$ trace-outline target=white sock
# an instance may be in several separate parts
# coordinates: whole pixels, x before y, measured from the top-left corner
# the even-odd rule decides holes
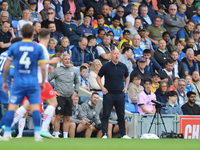
[[[20,136],[21,135],[22,135],[24,128],[26,120],[26,118],[22,118],[19,120],[18,127]]]
[[[27,111],[22,105],[21,107],[19,107],[16,111],[14,115],[14,119],[12,124],[11,127],[12,127],[24,116]]]
[[[40,133],[40,131],[34,131],[34,137],[37,138],[41,138]]]
[[[59,132],[54,132],[55,136],[55,138],[59,138]]]
[[[41,131],[48,131],[48,127],[51,121],[51,119],[53,116],[54,110],[55,112],[55,107],[51,105],[49,105],[46,109],[43,116],[43,120],[42,127]]]
[[[11,137],[10,136],[11,133],[8,131],[4,131],[3,138]]]
[[[68,138],[68,132],[63,132],[63,138]]]

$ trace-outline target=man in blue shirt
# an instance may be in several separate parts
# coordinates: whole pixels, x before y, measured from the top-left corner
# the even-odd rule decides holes
[[[134,58],[136,60],[143,56],[143,50],[139,47],[141,40],[141,39],[140,35],[134,35],[132,40],[133,46],[132,45]]]
[[[28,24],[24,25],[21,31],[23,36],[23,40],[19,42],[17,42],[10,46],[8,52],[8,56],[4,69],[3,91],[6,92],[7,88],[8,90],[7,77],[12,60],[15,67],[14,81],[13,83],[12,90],[9,102],[9,107],[6,120],[5,121],[5,126],[6,126],[4,134],[2,140],[4,141],[8,141],[9,139],[12,120],[13,122],[14,113],[17,109],[18,105],[22,103],[24,96],[27,96],[31,105],[31,109],[33,113],[33,117],[35,136],[35,141],[43,141],[40,137],[40,120],[41,120],[39,111],[40,97],[40,87],[41,87],[42,92],[44,90],[45,86],[45,77],[46,71],[44,57],[42,47],[41,47],[37,44],[32,42],[31,39],[32,39],[33,31],[34,30],[32,26]],[[39,85],[37,81],[37,73],[38,61],[41,66],[43,78],[43,81],[39,88]]]
[[[200,23],[200,6],[197,6],[196,11],[196,15],[192,16],[191,19],[192,20],[195,22],[195,25],[199,23]]]
[[[82,31],[82,35],[81,33],[80,37],[88,37],[90,35],[94,35],[93,30],[94,29],[90,26],[91,16],[89,14],[85,14],[83,21],[84,21],[82,25],[79,26],[79,27]]]
[[[105,24],[103,23],[105,23],[105,19],[104,19],[103,15],[98,15],[97,18],[97,25],[96,23],[93,27],[94,31],[94,35],[97,36],[98,30],[99,29],[101,28],[102,30],[103,28],[106,33],[109,29],[109,26]]]

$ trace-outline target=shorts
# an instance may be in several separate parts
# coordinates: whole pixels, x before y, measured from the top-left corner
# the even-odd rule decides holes
[[[19,104],[21,105],[23,100],[26,95],[28,99],[30,103],[31,104],[40,104],[40,89],[36,90],[32,90],[28,89],[26,90],[16,89],[12,89],[11,94],[9,101],[10,104],[14,104],[18,105]]]
[[[73,105],[71,97],[67,97],[57,96],[58,107],[57,105],[56,110],[56,115],[59,115],[72,116],[72,105]]]
[[[55,97],[55,93],[52,87],[49,83],[50,82],[45,82],[45,90],[41,93],[41,97],[44,101],[45,100]]]
[[[0,90],[0,103],[6,105],[8,105],[9,99],[9,95],[8,97],[9,94],[9,90],[8,93],[4,93],[4,92]]]
[[[44,113],[43,103],[43,99],[40,99],[40,105],[39,103],[40,107],[40,113]],[[23,106],[24,102],[29,99],[26,97],[25,96],[22,102],[22,106]],[[28,114],[30,111],[27,111]]]

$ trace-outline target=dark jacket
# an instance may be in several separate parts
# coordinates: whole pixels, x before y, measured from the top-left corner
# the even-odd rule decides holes
[[[107,14],[107,16],[105,16],[102,14],[103,15],[105,20],[105,24],[109,26],[110,25],[112,24],[112,17],[108,15],[110,14]]]
[[[126,20],[124,15],[122,18],[124,24],[125,24]],[[124,28],[124,25],[123,26],[120,22],[120,25],[119,25],[123,31]],[[117,14],[115,15],[120,18]]]
[[[197,63],[193,60],[192,61],[193,65],[192,68],[186,58],[184,58],[183,57],[182,62],[186,64],[189,70],[188,74],[191,75],[192,75],[193,72],[196,71],[196,67]]]
[[[148,7],[148,14],[151,18],[155,19],[155,18],[157,14],[153,7],[152,8],[152,3],[150,2],[149,6],[145,0],[143,0],[143,1],[139,7],[138,11],[139,9],[138,13],[139,12],[140,15],[140,8],[143,4],[144,5]]]
[[[74,46],[71,51],[72,51],[72,61],[75,67],[76,66],[81,66],[82,62],[82,56],[81,49],[78,44]],[[89,63],[90,62],[89,59],[89,50],[88,52],[86,48],[84,51],[85,51],[84,59],[84,63]]]
[[[189,38],[193,38],[192,34],[193,36],[193,31],[190,31],[190,35],[187,29],[186,30],[186,26],[182,28],[177,32],[177,34],[178,36],[178,32],[181,30],[183,30],[185,34],[185,42],[187,42]],[[179,38],[180,37],[176,36],[176,41],[180,40],[179,39]]]
[[[182,62],[178,60],[177,59],[178,63],[178,74],[180,78],[184,79],[185,77],[184,67]]]
[[[64,22],[63,23],[65,31],[65,34],[63,35],[65,35],[69,38],[70,44],[70,45],[74,45],[78,43],[77,42],[79,41],[79,36],[80,36],[82,32],[80,28],[78,27],[73,23],[67,24]],[[68,29],[70,28],[73,30]]]
[[[168,102],[167,98],[167,94],[163,94],[161,90],[157,89],[155,93],[156,97],[156,100],[160,102],[167,103]]]
[[[150,70],[148,70],[150,72],[151,76],[152,77],[156,70],[157,71],[158,71],[162,69],[158,62],[156,61],[154,57],[150,57],[150,61],[149,66],[146,66],[147,69],[150,67]]]
[[[188,103],[188,102],[184,104],[181,108],[183,112],[183,115],[200,115],[200,107],[196,104],[195,103],[193,107],[191,107]]]
[[[159,50],[156,50],[154,54],[154,56],[155,60],[159,63],[162,68],[166,68],[165,67],[166,60],[171,58],[170,54],[167,50],[165,53],[163,53]]]
[[[97,13],[101,13],[102,5],[103,7],[104,2],[100,1],[100,0],[97,2],[94,0],[90,0],[90,1],[85,2],[87,3],[83,3],[87,6],[86,7],[92,6],[94,9],[94,17]]]
[[[71,18],[75,20],[80,20],[81,18],[80,14],[81,10],[81,8],[76,0],[74,0],[75,6],[76,6],[76,10],[74,14],[74,17]],[[70,10],[70,6],[68,0],[63,0],[62,4],[63,10],[64,15],[65,13],[66,12]]]
[[[154,24],[154,20],[151,16],[147,15],[149,16],[151,21],[152,21],[152,24],[148,24],[142,15],[140,15],[140,19],[141,17],[143,27],[146,29],[151,25]]]
[[[55,38],[58,42],[57,45],[61,45],[61,38],[65,36],[61,33],[57,31],[56,32],[52,34],[52,32],[50,36],[51,38]]]
[[[89,61],[92,62],[95,60],[93,59],[99,59],[98,51],[97,51],[96,47],[92,47],[87,45],[86,49],[87,49],[88,52],[90,52],[89,55]]]
[[[167,78],[168,78],[168,87],[172,85],[173,80],[175,76],[174,73],[174,69],[172,72],[172,78],[170,78],[167,74],[164,69],[160,70],[158,72],[160,76],[161,80]]]
[[[130,14],[131,14],[130,9],[131,11],[131,7],[134,5],[130,2],[127,3],[129,4],[125,7],[122,2],[118,7],[120,6],[124,8],[124,15],[125,17]]]

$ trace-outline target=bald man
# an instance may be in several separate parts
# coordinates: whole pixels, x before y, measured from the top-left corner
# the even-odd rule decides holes
[[[192,82],[193,80],[192,85],[194,87],[194,91],[196,94],[196,103],[199,104],[200,104],[200,84],[199,77],[200,79],[199,72],[198,71],[194,71],[192,74]]]
[[[105,20],[105,24],[109,25],[108,26],[112,24],[112,18],[113,17],[109,16],[109,6],[107,5],[103,5],[102,10],[102,15],[103,15]]]
[[[129,75],[128,70],[125,64],[119,62],[119,51],[115,49],[111,52],[111,61],[104,65],[102,67],[99,72],[97,77],[97,81],[104,95],[103,96],[103,106],[102,127],[102,131],[103,137],[101,138],[107,138],[108,124],[108,122],[112,108],[115,106],[117,114],[118,120],[119,129],[120,129],[121,138],[127,139],[131,139],[130,138],[127,134],[126,136],[125,123],[124,116],[125,94],[127,91],[127,89],[129,81]],[[101,79],[104,75],[105,79],[105,85],[102,85],[101,80]],[[124,85],[124,77],[125,79],[125,88]]]

